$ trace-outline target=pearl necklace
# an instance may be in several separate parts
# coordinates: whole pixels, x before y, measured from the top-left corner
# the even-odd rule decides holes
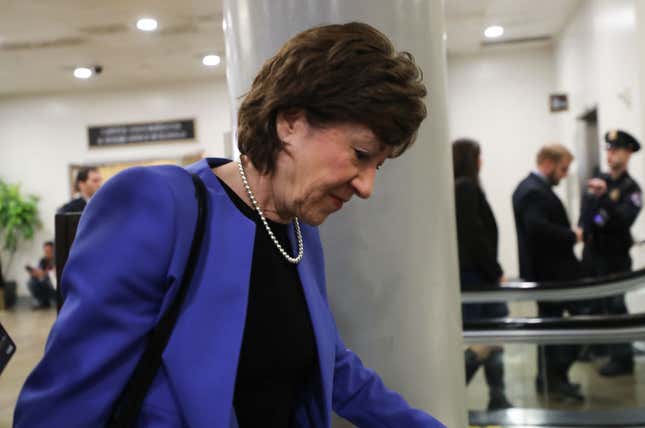
[[[294,217],[293,223],[296,232],[298,247],[298,254],[295,258],[290,256],[281,245],[273,233],[251,189],[246,176],[241,160],[237,162],[242,181],[248,196],[264,225],[270,237],[280,252],[289,263],[296,264],[302,260],[304,253],[303,241],[297,217]]]

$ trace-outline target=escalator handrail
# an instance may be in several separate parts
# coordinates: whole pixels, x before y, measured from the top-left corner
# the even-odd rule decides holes
[[[589,343],[615,343],[645,339],[645,313],[607,316],[574,316],[563,318],[541,318],[537,317],[517,318],[502,318],[463,322],[463,335],[465,343],[489,343],[493,344],[510,343],[543,343],[560,344]]]
[[[533,300],[548,301],[579,300],[616,295],[645,286],[645,268],[633,271],[592,278],[586,278],[570,281],[544,282],[528,282],[516,281],[493,284],[470,285],[467,290],[462,291],[461,296],[462,303],[494,302],[499,301],[503,302],[512,301]]]

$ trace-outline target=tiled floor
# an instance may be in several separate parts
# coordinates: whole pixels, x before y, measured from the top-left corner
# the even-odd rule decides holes
[[[509,399],[516,407],[561,409],[582,411],[589,410],[599,410],[640,407],[645,409],[645,361],[640,356],[637,360],[635,376],[622,376],[614,378],[606,378],[597,374],[597,367],[602,361],[591,363],[576,362],[570,372],[571,381],[580,383],[586,399],[584,403],[577,405],[548,400],[536,394],[534,383],[536,371],[536,345],[505,345],[504,361],[507,395]],[[473,379],[468,388],[468,398],[469,408],[473,410],[485,409],[487,404],[488,391],[482,369]]]
[[[579,410],[633,407],[645,408],[645,359],[638,362],[635,376],[609,379],[596,375],[595,363],[576,363],[571,372],[572,381],[581,382],[583,391],[587,398],[584,404],[575,406],[554,402],[547,402],[537,395],[534,388],[535,366],[535,345],[506,345],[505,350],[506,383],[509,399],[518,407],[541,408],[575,409]],[[0,377],[0,428],[10,427],[12,423],[13,411],[17,397],[24,380],[42,356],[45,342],[51,326],[55,319],[55,310],[43,311],[32,311],[27,302],[21,302],[16,309],[9,311],[0,311],[0,321],[17,345],[17,351]],[[483,409],[487,404],[487,390],[483,373],[478,373],[468,388],[468,401],[470,409]]]
[[[624,376],[613,378],[606,378],[597,374],[598,365],[605,361],[590,363],[576,362],[570,371],[569,375],[572,382],[580,383],[586,399],[584,403],[578,405],[546,400],[535,392],[536,359],[537,346],[529,344],[514,344],[504,346],[505,379],[508,399],[517,407],[528,408],[544,408],[582,411],[627,408],[645,408],[645,359],[638,357],[634,376]],[[487,405],[488,391],[482,369],[473,379],[467,390],[469,408],[475,410],[485,409]],[[511,317],[536,316],[535,304],[531,302],[515,302],[510,305]]]
[[[10,311],[0,310],[0,321],[16,344],[17,350],[0,376],[0,428],[6,428],[11,427],[13,419],[13,412],[18,394],[26,378],[42,356],[47,336],[56,316],[55,309],[32,311],[27,303],[20,302],[17,308]]]

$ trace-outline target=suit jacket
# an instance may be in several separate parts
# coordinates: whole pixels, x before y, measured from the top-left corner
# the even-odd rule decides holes
[[[542,178],[532,173],[517,186],[512,198],[517,233],[520,267],[520,275],[523,279],[531,281],[546,281],[569,280],[580,277],[580,265],[572,250],[576,242],[576,236],[572,229],[564,206],[549,184]]]
[[[480,186],[471,179],[466,177],[461,177],[455,181],[455,195],[460,272],[476,272],[485,282],[496,285],[503,272],[497,260],[498,252],[498,229],[493,213]]]
[[[27,380],[18,400],[14,419],[16,427],[102,427],[117,397],[131,374],[144,348],[144,339],[173,298],[187,259],[196,219],[196,204],[192,181],[184,169],[172,166],[131,168],[108,181],[91,200],[83,216],[62,277],[62,290],[66,300],[49,336],[44,357]],[[206,235],[191,287],[163,357],[163,364],[144,403],[138,427],[230,428],[238,426],[232,405],[236,372],[245,321],[255,229],[255,224],[238,211],[210,168],[227,160],[203,160],[187,168],[200,176],[208,189],[208,214]],[[410,408],[401,396],[387,389],[376,374],[363,366],[359,359],[340,339],[327,303],[322,249],[317,228],[302,225],[305,255],[298,268],[314,331],[318,351],[319,373],[300,398],[295,417],[301,427],[330,427],[331,410],[363,427],[439,427],[444,426],[424,412]],[[293,227],[290,238],[294,242]]]
[[[81,212],[86,208],[87,203],[85,199],[81,197],[73,199],[64,205],[58,209],[57,213],[68,213]]]

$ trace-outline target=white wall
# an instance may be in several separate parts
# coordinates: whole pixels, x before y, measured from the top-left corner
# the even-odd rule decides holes
[[[517,246],[511,199],[512,192],[520,181],[534,168],[535,154],[542,145],[548,142],[559,141],[559,132],[555,116],[548,111],[548,95],[553,91],[555,84],[552,49],[548,47],[536,47],[526,50],[499,50],[480,54],[448,57],[448,96],[451,140],[460,137],[470,137],[480,142],[483,162],[481,180],[497,220],[500,234],[499,257],[507,277],[518,276]]]
[[[570,110],[559,117],[563,133],[563,138],[571,144],[577,144],[581,136],[581,124],[575,118],[593,105],[598,107],[599,138],[603,141],[604,133],[610,129],[619,128],[626,130],[642,140],[640,88],[635,8],[634,0],[594,1],[583,2],[559,38],[555,52],[555,62],[558,89],[569,94]],[[630,172],[642,183],[644,160],[640,153],[635,155],[630,165]],[[635,228],[636,233],[645,231],[641,220]],[[601,144],[601,157],[604,166],[604,144]]]
[[[640,142],[645,143],[642,124],[643,120],[641,84],[640,80],[642,75],[639,59],[645,51],[645,47],[639,53],[639,36],[637,23],[636,2],[632,0],[589,0],[582,3],[559,38],[555,51],[555,61],[557,81],[557,89],[569,94],[570,111],[559,116],[562,138],[569,144],[578,144],[582,136],[580,123],[575,118],[591,106],[598,105],[598,126],[600,142],[604,142],[604,135],[609,129],[620,128],[632,133]],[[645,188],[645,156],[642,151],[633,156],[629,168],[633,177]],[[628,295],[628,303],[632,311],[645,310],[645,292],[639,292]],[[640,214],[632,230],[635,239],[645,239],[645,214]],[[635,267],[645,267],[645,247],[635,247],[632,251]],[[606,170],[604,144],[600,145],[602,168]]]
[[[41,242],[54,238],[54,214],[56,209],[70,198],[68,172],[68,164],[167,158],[173,158],[203,150],[210,156],[224,156],[224,133],[230,131],[230,119],[226,81],[222,80],[170,85],[159,87],[102,92],[61,94],[33,97],[0,99],[0,177],[10,182],[20,182],[25,193],[38,195],[41,199],[39,204],[43,226],[33,241],[23,246],[14,259],[11,270],[4,272],[7,279],[17,279],[22,286],[26,279],[22,266],[36,263],[41,253]],[[182,118],[196,118],[196,143],[155,144],[132,147],[115,147],[88,149],[87,126],[92,125],[155,121]]]

